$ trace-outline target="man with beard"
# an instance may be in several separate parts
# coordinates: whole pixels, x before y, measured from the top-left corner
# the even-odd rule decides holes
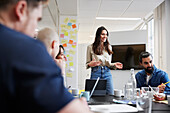
[[[141,52],[140,57],[139,55],[139,59],[140,65],[144,68],[143,70],[138,72],[135,77],[136,77],[137,87],[139,88],[144,87],[148,87],[150,85],[152,87],[159,87],[159,93],[166,93],[164,94],[170,93],[170,83],[169,83],[165,85],[162,83],[165,83],[169,81],[168,74],[165,72],[161,70],[156,68],[156,67],[153,63],[153,62],[152,58],[153,59],[152,55],[148,52]]]

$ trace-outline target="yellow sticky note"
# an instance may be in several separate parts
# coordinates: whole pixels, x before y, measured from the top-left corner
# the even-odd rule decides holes
[[[67,78],[68,77],[72,77],[74,75],[71,73],[66,73]]]
[[[72,23],[76,23],[76,19],[70,19],[71,24]]]
[[[69,57],[69,55],[66,56]]]
[[[73,61],[73,57],[71,55],[69,58],[69,61]]]
[[[78,30],[76,29],[75,28],[74,33],[77,34]]]
[[[73,33],[74,35],[74,31],[73,31],[68,32],[72,35]]]
[[[69,66],[73,66],[74,65],[73,62],[69,62]]]
[[[64,32],[64,36],[68,36],[68,32]]]
[[[68,26],[64,27],[69,30],[71,29],[71,26],[66,25]]]
[[[61,42],[62,44],[67,43],[68,43],[68,40],[64,39],[62,39]]]
[[[65,18],[64,23],[68,23],[69,19],[70,18]]]
[[[60,31],[63,33],[67,32],[67,30],[63,29]]]
[[[75,54],[75,51],[70,49],[69,52],[71,54]]]
[[[62,28],[66,28],[66,25],[62,24],[59,26]]]
[[[72,45],[72,48],[76,48],[76,45]]]
[[[76,36],[72,35],[71,34],[70,39],[76,40]]]

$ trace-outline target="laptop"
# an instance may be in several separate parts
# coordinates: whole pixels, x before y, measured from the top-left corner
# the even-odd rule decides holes
[[[103,79],[99,79],[99,80],[95,88],[93,94],[92,92],[92,96],[105,96],[106,94],[106,86],[107,80]],[[95,84],[97,80],[95,79],[86,79],[85,86],[85,91],[90,91],[90,95],[92,91]]]

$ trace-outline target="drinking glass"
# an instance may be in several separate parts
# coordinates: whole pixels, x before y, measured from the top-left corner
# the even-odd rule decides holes
[[[141,100],[142,96],[141,98],[140,88],[135,88],[134,91],[134,98],[136,102],[136,106],[138,110],[138,111],[142,111],[143,110],[140,105],[142,104]]]
[[[159,92],[159,87],[152,87],[152,88],[155,92],[157,95]]]
[[[149,92],[149,87],[142,87],[142,95],[143,97],[147,97],[147,95],[148,97],[147,92]]]
[[[131,100],[132,98],[132,83],[129,83],[125,84],[125,94],[124,94],[126,99]]]

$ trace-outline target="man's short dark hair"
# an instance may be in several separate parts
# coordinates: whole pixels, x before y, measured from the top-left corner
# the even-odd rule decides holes
[[[0,0],[0,9],[6,9],[8,5],[12,4],[16,4],[18,1],[22,1],[22,0]],[[49,0],[24,0],[23,1],[27,1],[29,7],[33,7],[33,8],[38,6],[39,1],[40,2],[44,2],[44,3],[48,1]]]
[[[139,56],[139,62],[142,63],[142,58],[146,58],[150,56],[153,58],[151,54],[148,52],[141,52]]]

